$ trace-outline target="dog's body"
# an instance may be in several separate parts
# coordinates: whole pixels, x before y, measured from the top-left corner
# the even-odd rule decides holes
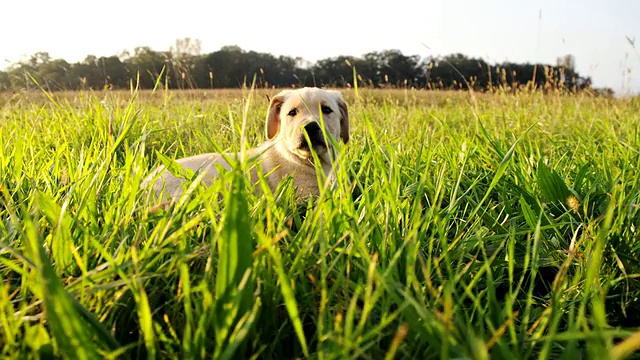
[[[349,119],[347,107],[340,92],[315,88],[304,88],[297,90],[286,90],[279,93],[271,100],[266,120],[267,141],[260,146],[241,153],[226,154],[210,153],[183,158],[176,161],[179,165],[197,172],[204,171],[203,181],[208,184],[219,175],[216,164],[227,170],[231,170],[231,165],[226,161],[225,156],[243,161],[251,159],[258,161],[273,193],[282,179],[292,176],[293,186],[297,188],[297,194],[304,196],[319,194],[318,178],[316,172],[312,152],[317,155],[324,173],[328,177],[332,176],[331,142],[325,138],[325,133],[337,139],[339,136],[345,144],[349,139]],[[143,183],[143,188],[153,181],[153,190],[159,196],[164,188],[165,195],[176,200],[182,193],[183,178],[172,174],[160,166],[148,176]],[[255,165],[251,170],[251,181],[255,185],[259,178]],[[323,132],[320,113],[322,113]]]

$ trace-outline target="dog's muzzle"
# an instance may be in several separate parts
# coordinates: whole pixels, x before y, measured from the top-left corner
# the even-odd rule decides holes
[[[311,147],[315,149],[326,148],[327,146],[326,141],[323,135],[322,130],[320,126],[317,122],[310,122],[303,127],[303,132],[301,136],[301,141],[299,147],[301,149],[310,150],[309,143],[310,141]],[[309,139],[309,142],[308,142],[304,134],[306,132]]]

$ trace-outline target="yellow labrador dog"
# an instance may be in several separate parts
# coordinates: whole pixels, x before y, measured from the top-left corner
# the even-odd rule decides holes
[[[241,161],[252,159],[258,160],[273,193],[282,179],[292,176],[293,186],[297,188],[297,194],[305,197],[309,195],[319,195],[318,179],[312,153],[316,154],[327,178],[333,177],[332,168],[331,143],[324,135],[329,134],[336,139],[341,138],[345,145],[349,140],[349,118],[348,109],[342,95],[339,91],[314,88],[303,88],[292,90],[286,90],[279,93],[271,100],[266,118],[266,127],[267,141],[260,146],[249,150],[244,153],[226,154],[230,158],[235,158]],[[176,160],[178,164],[195,172],[206,172],[202,180],[208,184],[219,175],[216,164],[227,170],[232,168],[221,153],[206,153]],[[182,194],[182,185],[185,181],[183,177],[173,175],[162,166],[152,172],[141,185],[146,188],[153,181],[153,191],[158,195],[163,192],[176,201]],[[257,183],[258,177],[254,166],[251,172],[252,185]],[[321,123],[321,113],[324,132]]]

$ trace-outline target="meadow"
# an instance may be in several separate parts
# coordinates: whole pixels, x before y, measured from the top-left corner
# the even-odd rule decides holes
[[[619,99],[578,94],[494,91],[490,93],[402,90],[344,89],[351,120],[351,142],[339,148],[337,183],[318,198],[298,204],[288,181],[275,192],[257,198],[251,191],[240,164],[209,187],[190,186],[185,196],[173,204],[158,204],[138,185],[154,166],[185,155],[255,146],[264,139],[264,123],[269,97],[277,91],[260,89],[180,91],[158,89],[154,91],[100,91],[0,94],[0,345],[2,358],[111,358],[410,359],[618,359],[636,357],[640,344],[640,126],[640,98]]]

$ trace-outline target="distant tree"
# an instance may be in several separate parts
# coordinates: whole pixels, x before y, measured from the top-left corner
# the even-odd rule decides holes
[[[187,37],[188,38],[177,39],[174,45],[170,47],[170,51],[172,54],[174,59],[182,59],[187,57],[196,56],[200,55],[201,51],[201,41],[198,39],[194,39]]]
[[[378,61],[379,73],[384,76],[384,83],[391,84],[397,87],[406,86],[418,85],[422,72],[419,66],[420,57],[416,55],[410,56],[405,56],[398,50],[385,50],[379,54]]]
[[[307,78],[307,72],[296,67],[299,59],[282,56],[277,58],[270,54],[251,51],[247,52],[234,45],[230,45],[210,54],[203,56],[196,71],[198,84],[202,86],[201,79],[208,78],[210,82],[207,87],[237,87],[251,84],[255,75],[258,86],[287,86],[301,83],[301,78]]]
[[[125,59],[122,61],[134,80],[139,72],[140,77],[140,85],[143,88],[151,88],[155,85],[156,81],[164,71],[165,76],[163,81],[167,81],[168,75],[169,73],[166,68],[170,63],[171,55],[169,52],[157,52],[146,46],[142,47],[135,47],[132,55],[125,53]]]
[[[28,90],[35,86],[33,83],[32,77],[38,77],[37,70],[40,65],[48,62],[50,58],[48,52],[38,52],[30,57],[28,60],[19,62],[9,67],[8,74],[9,81],[13,90],[20,90],[24,89]],[[37,78],[36,81],[40,82]]]
[[[525,86],[534,86],[538,89],[544,90],[579,91],[591,87],[591,78],[581,76],[570,66],[575,66],[575,60],[568,58],[562,60],[569,68],[563,65],[527,64],[505,63],[497,65],[495,70],[494,85],[508,87],[512,89],[516,89]]]
[[[101,77],[95,64],[97,59],[94,55],[88,55],[84,61],[73,64],[68,72],[68,80],[71,88],[83,88],[81,89],[91,88],[96,89]]]
[[[241,58],[243,51],[240,47],[233,45],[235,46],[224,46],[219,50],[205,56],[202,63],[205,69],[212,79],[212,85],[215,87],[238,87],[244,84],[244,72],[240,69],[241,63]]]
[[[9,79],[9,75],[7,72],[1,71],[0,72],[0,92],[7,91],[11,89],[11,84]]]
[[[177,39],[174,45],[170,47],[170,68],[172,71],[173,78],[176,79],[176,85],[180,88],[192,88],[197,87],[197,80],[193,76],[197,74],[196,67],[200,64],[201,42],[200,40],[187,37],[182,39]]]
[[[63,90],[69,88],[71,84],[68,81],[68,72],[71,66],[65,59],[55,59],[39,65],[36,72],[41,85],[46,87],[49,90]]]
[[[48,52],[38,52],[34,54],[33,54],[28,61],[28,65],[29,65],[34,68],[40,65],[46,64],[50,62],[51,58]]]
[[[492,86],[513,88],[513,89],[525,86],[531,87],[533,84],[538,88],[543,87],[547,81],[547,75],[545,72],[546,67],[542,64],[519,64],[507,62],[495,66],[495,69]]]
[[[360,62],[357,58],[350,56],[337,56],[339,57],[328,58],[320,60],[312,67],[311,71],[314,77],[315,82],[319,85],[327,85],[339,87],[344,87],[353,86],[353,66],[359,69]]]
[[[557,57],[556,64],[559,67],[563,67],[568,70],[575,71],[575,67],[576,65],[574,56],[570,54],[566,55],[558,58]]]
[[[110,87],[121,88],[129,86],[129,82],[132,76],[131,71],[127,69],[126,64],[121,61],[117,56],[111,56],[107,57],[101,57],[97,59],[95,63],[99,70],[103,86]]]
[[[430,58],[424,68],[430,88],[449,88],[466,89],[470,86],[476,89],[486,88],[489,83],[490,67],[484,60],[475,58],[470,58],[462,54],[458,53],[440,57]]]
[[[0,74],[0,91],[28,89],[34,89],[34,81],[49,90],[80,89],[126,88],[139,77],[137,85],[144,89],[152,88],[158,80],[165,86],[172,88],[234,88],[250,84],[254,77],[258,87],[324,86],[351,87],[356,80],[359,86],[380,87],[415,87],[431,89],[466,89],[470,87],[477,90],[492,89],[497,87],[514,90],[525,87],[545,90],[578,91],[591,88],[591,78],[578,75],[575,66],[575,56],[567,55],[558,58],[555,65],[504,63],[490,65],[482,59],[469,57],[459,53],[425,58],[415,55],[408,56],[395,49],[366,53],[362,57],[348,56],[329,57],[311,64],[300,57],[276,56],[271,54],[244,50],[236,45],[227,45],[214,52],[202,55],[200,39],[183,38],[176,41],[169,51],[155,51],[148,47],[137,47],[131,52],[125,51],[117,56],[99,57],[89,55],[81,62],[71,64],[62,59],[54,59],[46,52],[35,53],[26,60],[13,65]]]
[[[69,81],[71,88],[85,88],[92,89],[115,88],[127,88],[131,77],[123,62],[117,56],[103,57],[97,58],[96,56],[90,55],[81,62],[72,65],[68,73]]]
[[[60,90],[69,88],[68,77],[68,72],[71,66],[68,62],[62,59],[52,59],[47,52],[38,52],[31,56],[27,61],[19,63],[9,68],[7,77],[12,89],[30,89],[35,86],[34,81],[40,86],[48,90]]]

